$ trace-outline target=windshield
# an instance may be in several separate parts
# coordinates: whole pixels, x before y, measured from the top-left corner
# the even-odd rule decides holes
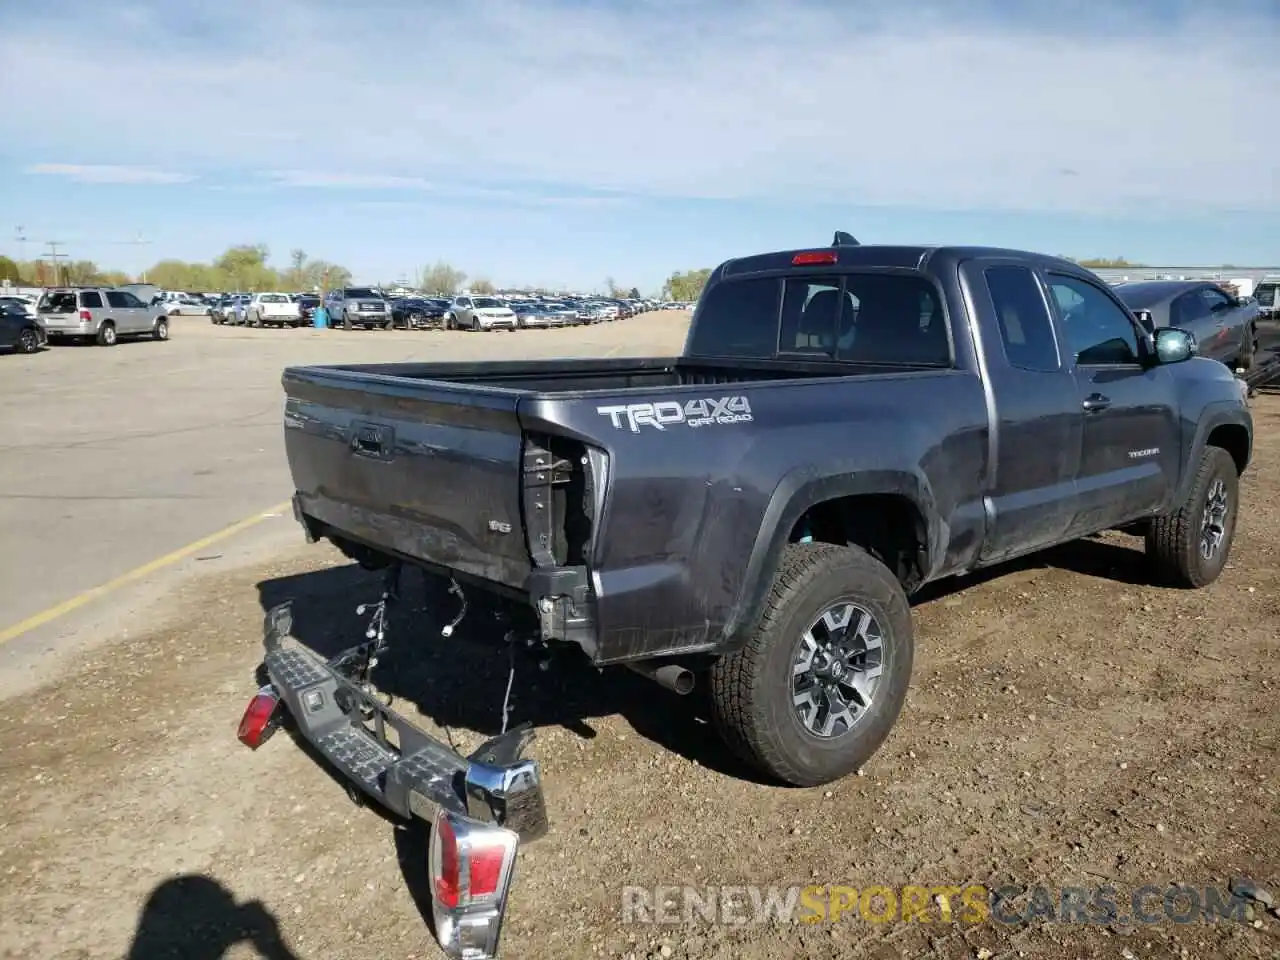
[[[474,299],[474,307],[479,309],[498,308],[504,306],[500,302],[493,298],[479,297]]]
[[[68,291],[60,291],[45,294],[41,299],[38,308],[39,312],[56,313],[73,313],[77,311],[76,293]]]
[[[379,299],[371,288],[346,288],[344,291],[344,297],[350,299],[362,298],[373,299]]]
[[[290,302],[286,296],[278,294],[267,294],[260,297],[260,302],[265,303],[286,303]]]

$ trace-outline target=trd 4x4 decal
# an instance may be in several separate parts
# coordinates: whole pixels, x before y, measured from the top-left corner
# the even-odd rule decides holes
[[[647,402],[596,407],[600,415],[609,417],[613,426],[619,429],[626,427],[633,433],[639,433],[642,426],[663,430],[672,425],[700,427],[712,424],[732,424],[752,421],[751,407],[745,395],[728,397],[695,399],[683,402],[673,401]]]

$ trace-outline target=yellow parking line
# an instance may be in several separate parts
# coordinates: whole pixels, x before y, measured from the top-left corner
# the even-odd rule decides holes
[[[202,550],[252,527],[263,520],[283,512],[291,506],[289,500],[240,520],[223,529],[146,563],[111,580],[66,600],[9,627],[0,632],[0,645],[7,643],[37,628],[45,625],[77,609],[122,587],[145,578]]]

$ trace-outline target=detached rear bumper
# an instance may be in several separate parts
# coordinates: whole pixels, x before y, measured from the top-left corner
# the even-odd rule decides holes
[[[533,738],[526,726],[489,740],[466,758],[384,706],[346,675],[349,651],[329,662],[288,638],[293,623],[289,603],[271,609],[264,624],[265,667],[271,682],[256,694],[242,718],[238,738],[256,750],[279,724],[282,708],[292,716],[298,732],[356,787],[384,806],[406,818],[420,818],[430,823],[430,871],[434,934],[447,956],[458,960],[488,960],[496,956],[519,843],[542,836],[548,827],[537,762],[520,758],[521,751]]]
[[[431,822],[442,811],[512,831],[524,842],[544,836],[549,827],[537,761],[520,759],[521,752],[532,741],[532,731],[521,727],[488,741],[466,758],[367,694],[312,651],[298,644],[283,645],[293,620],[287,603],[269,611],[265,626],[265,666],[271,684],[286,705],[299,731],[341,774],[370,797],[404,818],[416,817]]]

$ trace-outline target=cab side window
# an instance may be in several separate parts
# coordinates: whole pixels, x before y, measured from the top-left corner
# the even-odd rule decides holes
[[[1049,313],[1037,279],[1029,268],[1014,266],[991,266],[984,271],[985,280],[995,311],[1007,360],[1011,366],[1030,371],[1052,372],[1060,369],[1060,360]]]
[[[1137,332],[1128,314],[1105,293],[1090,283],[1075,277],[1050,273],[1047,279],[1062,320],[1064,332],[1077,366],[1136,364],[1140,357]]]

